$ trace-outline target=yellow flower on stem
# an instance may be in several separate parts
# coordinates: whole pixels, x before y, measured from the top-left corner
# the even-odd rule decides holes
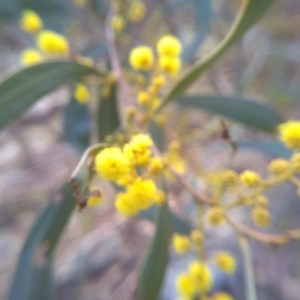
[[[83,84],[77,84],[75,88],[74,95],[75,99],[79,102],[77,103],[83,104],[87,103],[90,97],[90,94],[88,88]]]
[[[159,59],[159,65],[161,70],[169,74],[169,75],[176,76],[179,72],[181,68],[181,59],[177,57],[161,56]]]
[[[296,149],[300,148],[300,121],[288,121],[288,122],[280,124],[278,127],[280,141],[288,148],[292,149]]]
[[[130,65],[135,69],[138,70],[143,70],[145,71],[150,69],[153,65],[154,61],[154,57],[153,52],[151,48],[146,46],[138,46],[131,51],[129,58]]]
[[[177,233],[175,233],[174,235],[173,233],[172,241],[173,247],[175,252],[179,254],[182,254],[189,250],[191,245],[190,242],[189,237],[184,235],[181,235]]]
[[[42,55],[38,50],[31,48],[24,50],[21,55],[21,61],[24,66],[29,66],[40,62],[43,60],[43,56]]]
[[[213,277],[211,272],[209,268],[204,262],[198,261],[193,261],[189,266],[188,272],[191,277],[193,278],[196,283],[196,287],[199,292],[200,290],[200,293],[205,293],[209,292],[212,286],[213,282]]]
[[[247,170],[240,174],[240,179],[242,184],[247,187],[254,188],[258,186],[261,182],[261,180],[260,175],[255,172]]]
[[[230,274],[234,273],[234,272],[236,268],[236,262],[235,258],[229,253],[224,251],[223,252],[219,252],[215,257],[215,262],[219,269],[225,272],[226,273]]]
[[[182,46],[179,40],[175,36],[169,35],[165,35],[167,36],[163,36],[157,43],[157,50],[160,56],[176,57],[180,55],[182,48]]]
[[[65,37],[52,31],[44,30],[39,33],[37,37],[37,44],[40,50],[49,55],[67,55],[69,51],[69,47],[68,42]]]
[[[22,17],[20,21],[20,25],[23,30],[31,34],[35,34],[42,29],[43,25],[43,23],[41,19],[37,13],[31,10],[24,10],[22,13]]]

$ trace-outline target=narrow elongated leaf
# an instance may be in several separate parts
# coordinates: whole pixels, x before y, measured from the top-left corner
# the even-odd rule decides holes
[[[271,132],[275,130],[277,125],[283,121],[278,112],[273,108],[264,104],[237,97],[229,97],[214,95],[200,95],[196,96],[185,96],[178,98],[178,103],[185,107],[197,108],[205,110],[239,122],[257,129],[268,132]]]
[[[100,142],[104,141],[104,139],[107,135],[111,134],[119,127],[120,123],[118,110],[117,99],[117,86],[116,84],[112,84],[110,89],[109,94],[106,98],[102,96],[98,110],[98,116],[97,120],[98,124],[98,137]]]
[[[92,74],[101,76],[101,73],[92,67],[88,67],[77,62],[69,60],[56,60],[54,61],[49,61],[22,69],[3,79],[0,83],[0,130],[18,117],[27,109],[43,96],[49,93],[64,84],[71,81],[78,80],[83,76]]]
[[[255,284],[254,276],[253,272],[252,259],[251,251],[247,240],[244,238],[240,238],[240,245],[243,257],[244,265],[244,273],[245,283],[246,299],[249,300],[257,300]]]
[[[288,159],[292,156],[292,151],[284,147],[281,143],[277,141],[267,140],[258,140],[254,139],[252,140],[238,141],[237,144],[239,148],[251,148],[265,153],[273,157],[278,158],[276,157]]]
[[[156,224],[156,232],[151,245],[147,258],[143,267],[138,288],[138,295],[140,300],[154,300],[158,299],[159,294],[161,286],[163,282],[165,271],[168,261],[168,249],[169,239],[171,234],[170,213],[167,203],[159,208],[158,216]]]
[[[87,106],[80,104],[73,97],[66,107],[64,113],[64,139],[72,145],[75,149],[79,151],[79,153],[83,153],[89,146],[90,142],[91,122],[91,117]]]
[[[54,300],[54,288],[52,280],[52,262],[54,249],[59,239],[76,204],[73,195],[74,191],[71,184],[65,184],[62,190],[62,199],[58,202],[49,203],[43,212],[39,216],[28,237],[21,252],[10,291],[9,300]]]
[[[276,0],[243,0],[242,3],[241,8],[235,21],[228,33],[218,46],[209,53],[202,59],[197,62],[183,72],[182,74],[171,88],[164,98],[161,107],[184,92],[188,87],[198,79],[200,75],[217,61],[230,47],[242,37],[249,28],[259,20],[266,11]]]

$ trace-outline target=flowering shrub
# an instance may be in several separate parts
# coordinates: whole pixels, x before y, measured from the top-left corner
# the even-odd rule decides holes
[[[37,99],[61,84],[71,80],[76,81],[72,94],[82,110],[93,101],[93,89],[101,89],[101,100],[98,104],[98,143],[87,148],[69,181],[63,188],[64,198],[57,207],[50,203],[44,213],[48,219],[41,216],[23,249],[28,258],[21,257],[14,280],[15,287],[26,275],[20,275],[23,269],[28,269],[28,285],[17,291],[12,287],[10,300],[32,299],[30,286],[37,271],[34,261],[34,251],[45,243],[45,273],[51,266],[53,249],[75,205],[81,210],[88,206],[102,205],[103,197],[101,189],[92,188],[90,184],[95,177],[112,183],[117,189],[116,199],[111,199],[117,212],[125,218],[132,218],[154,206],[158,213],[157,228],[137,289],[140,299],[157,299],[161,288],[167,263],[169,241],[173,249],[180,256],[190,251],[198,254],[198,258],[191,262],[186,271],[178,275],[176,282],[179,299],[233,300],[232,296],[224,292],[213,291],[214,279],[212,265],[228,276],[234,274],[238,263],[230,252],[205,253],[206,228],[221,226],[226,223],[234,228],[238,235],[271,244],[280,245],[300,237],[299,230],[277,235],[262,234],[257,230],[241,222],[231,214],[231,210],[238,207],[246,207],[255,225],[266,228],[273,219],[269,209],[269,199],[264,195],[267,190],[286,181],[292,182],[300,191],[300,182],[298,175],[300,168],[300,120],[282,122],[278,115],[261,104],[244,102],[232,106],[233,111],[239,107],[247,117],[257,118],[250,108],[255,106],[256,110],[263,111],[264,116],[258,126],[254,120],[252,125],[269,132],[277,130],[280,142],[294,152],[290,159],[277,158],[269,163],[269,174],[265,178],[252,170],[246,170],[239,174],[233,169],[230,163],[214,173],[209,170],[203,170],[203,174],[193,174],[182,154],[182,143],[176,139],[169,141],[162,148],[152,129],[153,125],[159,133],[168,125],[168,115],[163,109],[169,102],[181,97],[188,87],[255,23],[273,1],[269,0],[262,5],[259,0],[244,1],[238,18],[231,30],[220,45],[207,56],[189,67],[184,66],[181,55],[184,47],[178,38],[169,34],[157,38],[156,46],[139,45],[131,49],[123,68],[115,47],[123,33],[130,24],[142,21],[147,11],[144,1],[113,1],[106,30],[110,51],[109,56],[111,69],[98,65],[96,60],[74,54],[66,37],[44,28],[43,21],[34,11],[25,10],[20,23],[21,28],[35,38],[36,48],[25,49],[21,56],[21,63],[26,67],[0,85],[8,100],[3,102],[3,112],[10,116],[0,126],[4,127],[11,119],[16,118]],[[170,229],[170,218],[175,216],[169,207],[168,186],[175,181],[184,187],[192,197],[200,218],[188,235]],[[31,96],[29,92],[20,109],[12,105],[18,95],[12,98],[7,86],[19,76],[29,74],[38,78],[48,71],[53,81],[52,86],[28,85],[23,81],[25,93],[30,88],[38,92]],[[238,146],[232,139],[225,123],[221,121],[220,125],[234,157]],[[249,121],[241,119],[239,115],[233,116],[221,108],[215,109],[218,113],[249,125]],[[200,188],[189,181],[187,174],[203,183]],[[246,276],[251,276],[251,267],[248,262]],[[159,278],[153,286],[149,283],[153,277]],[[122,91],[117,98],[116,91],[119,87]],[[243,247],[247,248],[245,240],[241,237]],[[271,119],[271,123],[264,122],[265,117]]]

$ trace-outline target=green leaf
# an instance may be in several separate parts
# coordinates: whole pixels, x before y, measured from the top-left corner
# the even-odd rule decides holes
[[[155,144],[161,152],[163,152],[165,147],[165,138],[163,130],[164,129],[159,126],[153,121],[151,121],[149,129],[150,133],[151,136]]]
[[[243,0],[241,8],[235,21],[231,28],[225,37],[215,49],[214,49],[203,58],[185,70],[182,74],[176,81],[169,91],[163,99],[162,104],[159,109],[175,98],[182,94],[188,87],[198,79],[200,75],[215,63],[226,51],[244,35],[246,31],[254,25],[262,16],[267,10],[276,0]]]
[[[116,83],[110,86],[110,88],[109,95],[106,97],[102,96],[98,110],[98,116],[97,120],[98,124],[98,137],[100,142],[104,141],[104,138],[108,135],[112,134],[119,127],[120,123],[118,110],[117,95],[117,87]]]
[[[12,121],[19,117],[22,113],[43,96],[51,92],[67,82],[79,80],[81,77],[92,74],[100,76],[102,75],[98,70],[84,65],[77,62],[65,59],[45,62],[24,68],[5,78],[0,83],[0,131]]]
[[[54,289],[52,272],[52,266],[53,254],[58,241],[76,204],[75,200],[73,196],[74,191],[72,186],[69,182],[62,187],[62,200],[50,202],[40,215],[28,236],[21,252],[13,280],[8,300],[50,300],[54,299]]]
[[[250,140],[238,141],[237,144],[239,148],[251,148],[265,153],[273,157],[278,158],[283,158],[288,159],[292,156],[292,151],[284,147],[280,142],[271,140],[264,140],[252,139]]]
[[[90,143],[91,121],[91,117],[87,105],[83,105],[79,103],[73,96],[71,100],[66,107],[64,113],[64,139],[72,145],[77,150],[82,153],[89,147]]]
[[[186,235],[190,235],[189,234],[191,230],[191,227],[188,221],[179,217],[179,216],[174,213],[175,212],[170,211],[171,224],[172,228],[172,232],[175,232]],[[158,207],[157,205],[153,205],[153,206],[146,210],[140,212],[138,216],[141,218],[146,219],[152,222],[155,222],[155,218],[158,212]]]
[[[178,98],[178,103],[185,107],[202,109],[239,122],[256,129],[268,132],[273,132],[276,128],[283,120],[277,111],[273,108],[267,105],[252,101],[243,98],[214,95],[199,95],[195,96],[185,96]]]
[[[159,295],[160,289],[162,285],[164,279],[165,271],[168,261],[168,250],[169,240],[171,233],[170,212],[167,204],[166,204],[159,208],[158,216],[156,224],[156,232],[153,239],[147,258],[143,267],[138,288],[139,299],[144,300],[157,300]]]
[[[257,299],[254,276],[253,272],[252,259],[251,251],[248,242],[245,238],[241,237],[240,240],[240,245],[243,257],[244,265],[244,277],[246,282],[245,283],[246,299],[249,300],[257,300]]]

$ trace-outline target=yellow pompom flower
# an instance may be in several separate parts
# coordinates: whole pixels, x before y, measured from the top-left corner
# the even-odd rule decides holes
[[[258,186],[261,182],[261,180],[260,175],[255,172],[247,170],[240,174],[240,179],[242,184],[247,187],[254,188]]]
[[[210,225],[215,226],[219,225],[225,221],[224,214],[224,210],[223,208],[218,206],[214,206],[209,209],[207,215],[208,221]]]
[[[132,173],[132,165],[130,160],[124,154],[120,148],[116,147],[110,147],[102,150],[96,155],[95,160],[95,168],[98,175],[104,178],[112,181],[116,181],[131,173]]]
[[[125,25],[125,21],[123,17],[119,15],[115,15],[111,20],[111,25],[114,30],[115,31],[117,32],[121,32],[123,29]]]
[[[151,159],[149,163],[148,170],[150,174],[155,176],[161,173],[161,172],[164,168],[164,164],[160,157],[155,157]]]
[[[23,30],[31,34],[35,34],[42,29],[43,25],[43,23],[41,19],[38,14],[31,10],[24,10],[22,14],[22,17],[20,21],[20,25]]]
[[[176,57],[162,56],[159,59],[159,65],[161,70],[169,74],[169,75],[176,76],[180,70],[181,66],[181,62],[180,58]]]
[[[189,237],[184,235],[181,235],[177,233],[174,233],[172,239],[172,244],[175,252],[179,254],[182,254],[186,252],[190,249],[191,244],[190,243]]]
[[[138,165],[143,166],[149,163],[150,162],[151,154],[150,146],[152,146],[153,142],[149,135],[143,134],[138,134],[133,136],[129,142],[129,143],[124,146],[124,153],[133,163]]]
[[[289,170],[288,169],[289,165],[288,166],[288,161],[284,160],[285,159],[277,158],[279,159],[272,160],[269,165],[268,168],[270,172],[271,173],[275,175],[280,175],[284,173]]]
[[[215,262],[219,269],[225,272],[226,273],[230,274],[234,273],[234,272],[236,268],[236,261],[235,259],[230,253],[226,252],[219,252],[215,257]]]
[[[155,88],[160,89],[165,83],[165,77],[161,75],[159,76],[157,76],[153,78],[152,83],[152,84]]]
[[[43,57],[41,53],[35,49],[31,48],[24,50],[21,55],[21,61],[24,66],[28,66],[41,62],[43,59]]]
[[[149,94],[146,92],[143,91],[139,92],[137,102],[139,103],[137,104],[143,105],[141,106],[148,105],[150,101],[150,99]]]
[[[115,202],[115,206],[118,212],[122,215],[126,217],[131,217],[137,214],[138,210],[138,208],[132,200],[131,195],[127,194],[129,193],[123,192],[125,193],[120,193],[118,194]]]
[[[193,243],[198,246],[202,245],[204,237],[203,236],[202,232],[201,232],[198,230],[192,230],[190,236]]]
[[[291,161],[291,165],[294,170],[298,172],[300,171],[300,153],[295,153],[291,158],[290,163]]]
[[[192,276],[191,275],[186,273],[182,273],[177,277],[176,284],[178,290],[181,295],[187,297],[194,297],[197,291],[196,283]]]
[[[224,171],[223,178],[224,182],[228,185],[233,185],[237,183],[238,177],[237,173],[234,171],[229,169]]]
[[[154,57],[153,52],[151,48],[146,46],[140,46],[133,49],[130,54],[129,59],[130,64],[134,69],[139,70],[145,70],[143,71],[149,70],[152,66],[154,62]]]
[[[144,17],[146,10],[145,4],[143,2],[139,1],[131,1],[132,3],[130,7],[129,13],[128,17],[130,22],[135,23],[140,22]]]
[[[165,35],[167,36],[163,36],[157,43],[157,50],[160,56],[176,57],[180,55],[182,48],[182,46],[179,40],[175,36],[169,35]]]
[[[193,261],[189,266],[188,273],[195,281],[197,290],[201,292],[202,293],[207,293],[212,288],[213,280],[212,274],[208,266],[204,263],[200,261]]]
[[[81,104],[86,104],[90,97],[90,94],[88,88],[83,84],[77,84],[75,88],[74,95],[75,99]]]
[[[134,203],[139,210],[143,210],[149,208],[154,202],[156,198],[157,200],[158,195],[158,191],[156,186],[153,180],[145,180],[139,177],[135,179],[133,183],[127,186],[127,190],[128,196],[131,198],[131,202]]]
[[[92,191],[90,196],[87,201],[87,205],[92,207],[97,206],[102,203],[103,199],[101,192],[97,190],[93,191]]]
[[[37,37],[37,44],[40,50],[41,49],[45,54],[52,55],[64,55],[68,54],[69,50],[69,47],[68,42],[65,37],[52,31],[44,30],[45,31],[41,31]]]
[[[279,138],[281,141],[287,148],[294,149],[300,148],[300,121],[289,121],[287,122],[279,125],[278,128],[279,134]]]
[[[214,294],[211,300],[234,300],[234,299],[230,294],[223,292],[218,293]]]
[[[259,226],[265,227],[269,225],[271,220],[271,218],[269,210],[263,207],[256,206],[258,207],[254,207],[252,211],[252,218],[255,224]]]

